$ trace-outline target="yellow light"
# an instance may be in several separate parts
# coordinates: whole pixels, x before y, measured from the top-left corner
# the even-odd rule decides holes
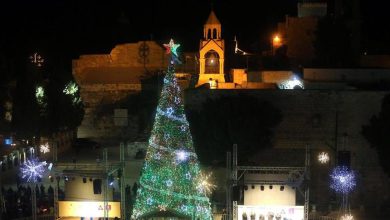
[[[206,174],[202,172],[200,174],[200,181],[198,185],[198,189],[202,192],[203,192],[209,195],[213,192],[216,187],[211,181],[211,179],[212,173]]]
[[[280,37],[277,35],[275,35],[273,39],[274,44],[279,44],[281,41]]]

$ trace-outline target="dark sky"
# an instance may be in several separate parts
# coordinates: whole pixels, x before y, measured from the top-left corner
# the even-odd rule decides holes
[[[55,0],[14,0],[0,3],[0,49],[11,57],[22,57],[37,50],[50,59],[61,59],[68,64],[72,58],[76,58],[81,54],[108,53],[116,43],[135,42],[139,40],[147,40],[152,38],[160,42],[167,41],[172,37],[182,44],[182,51],[197,51],[202,32],[203,25],[207,18],[211,7],[211,0],[159,0],[139,1],[129,0],[125,1]],[[214,0],[213,7],[222,24],[223,36],[227,44],[232,42],[233,36],[237,35],[240,43],[246,50],[258,50],[268,47],[267,43],[273,29],[276,29],[277,22],[283,21],[286,14],[296,17],[297,9],[297,0]],[[389,50],[390,29],[388,12],[383,0],[374,4],[368,1],[361,1],[361,10],[364,49],[381,52]]]

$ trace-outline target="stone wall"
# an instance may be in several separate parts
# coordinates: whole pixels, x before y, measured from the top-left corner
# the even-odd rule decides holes
[[[284,118],[275,130],[273,142],[274,147],[279,149],[304,148],[309,145],[312,150],[312,172],[315,189],[312,198],[317,199],[313,202],[320,205],[328,203],[330,196],[327,182],[330,168],[334,165],[335,153],[334,149],[351,151],[351,167],[357,171],[358,179],[357,191],[353,195],[353,205],[379,206],[380,202],[390,195],[390,179],[386,177],[378,163],[376,151],[370,147],[368,143],[361,134],[362,125],[368,124],[371,116],[379,113],[382,99],[387,92],[361,91],[338,91],[304,90],[187,90],[185,98],[187,108],[200,108],[207,98],[217,98],[224,95],[235,96],[241,93],[253,96],[261,100],[268,101],[281,110]],[[330,152],[332,164],[326,167],[320,166],[316,160],[316,154],[321,151]]]
[[[73,75],[80,87],[80,93],[85,109],[85,115],[81,125],[78,129],[78,137],[97,139],[107,138],[128,137],[133,135],[137,130],[137,123],[128,123],[129,126],[123,127],[115,126],[114,119],[114,111],[101,115],[99,111],[102,106],[114,104],[130,95],[141,91],[141,80],[149,74],[166,69],[168,62],[168,58],[162,46],[153,41],[139,41],[141,42],[123,44],[115,46],[109,54],[89,55],[81,55],[79,59],[73,60]],[[129,117],[128,121],[137,120]]]
[[[153,41],[139,41],[141,42],[117,45],[109,54],[89,55],[81,55],[79,59],[73,60],[72,66],[73,70],[72,72],[79,85],[93,83],[108,83],[112,82],[131,83],[140,83],[140,76],[144,75],[146,72],[166,69],[168,62],[168,57],[162,47]]]

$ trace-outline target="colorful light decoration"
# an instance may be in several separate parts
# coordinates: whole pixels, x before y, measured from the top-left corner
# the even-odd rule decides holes
[[[334,168],[330,175],[331,179],[331,183],[330,187],[334,190],[339,193],[347,194],[352,191],[355,187],[356,186],[355,173],[351,170],[344,166],[339,166],[335,168]]]
[[[184,106],[182,99],[181,90],[175,76],[174,64],[178,62],[176,49],[180,46],[171,40],[169,44],[165,44],[168,53],[171,53],[171,64],[164,79],[164,83],[158,105],[155,119],[148,146],[140,180],[140,186],[137,192],[136,201],[134,205],[133,214],[132,218],[136,219],[153,211],[171,210],[196,219],[209,220],[213,219],[209,200],[207,193],[209,185],[208,180],[209,176],[202,176],[197,156],[194,149],[188,122],[185,115]]]
[[[300,89],[304,89],[304,85],[302,81],[297,77],[295,76],[293,76],[292,79],[288,80],[278,84],[278,87],[281,89],[294,89],[298,88]]]
[[[39,179],[42,178],[46,170],[45,166],[47,165],[46,161],[41,162],[37,159],[39,158],[31,158],[33,159],[26,160],[26,161],[20,168],[21,173],[21,177],[27,181],[27,182],[31,182],[35,183],[38,182]]]
[[[325,164],[329,162],[330,159],[328,153],[326,152],[321,152],[318,156],[318,160],[321,164]]]
[[[48,143],[47,143],[40,145],[40,152],[44,154],[49,153],[50,152],[50,148]]]
[[[175,44],[172,38],[168,44],[164,44],[164,46],[166,49],[166,53],[169,54],[171,53],[177,57],[177,48],[180,47],[180,44]]]

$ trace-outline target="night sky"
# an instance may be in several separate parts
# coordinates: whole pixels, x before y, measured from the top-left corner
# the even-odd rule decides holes
[[[222,25],[223,37],[227,44],[232,43],[233,38],[236,34],[242,48],[251,51],[258,52],[266,48],[273,30],[276,30],[277,22],[283,21],[286,14],[296,16],[297,11],[296,6],[298,0],[274,0],[270,1],[242,0],[213,0],[185,0],[115,1],[63,0],[42,0],[26,1],[16,0],[1,3],[0,10],[0,46],[1,52],[13,59],[19,59],[37,50],[49,60],[61,60],[69,67],[72,58],[77,58],[80,54],[108,53],[117,43],[133,42],[152,39],[161,42],[167,41],[172,37],[182,44],[182,51],[198,51],[199,40],[202,36],[202,29],[210,11],[212,5]],[[389,16],[383,0],[376,4],[361,1],[362,34],[363,49],[371,53],[388,53],[390,49],[388,41],[390,34]],[[328,4],[331,9],[332,4]]]

